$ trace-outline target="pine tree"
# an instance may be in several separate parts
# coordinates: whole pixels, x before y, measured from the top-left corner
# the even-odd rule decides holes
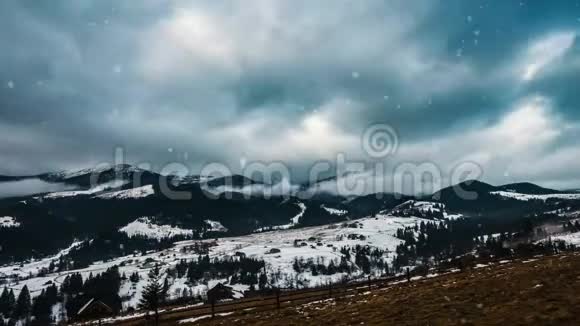
[[[155,315],[155,325],[158,325],[159,315],[158,311],[161,304],[165,301],[167,294],[164,290],[163,282],[162,284],[161,280],[160,271],[158,266],[155,266],[148,274],[149,279],[148,283],[143,292],[142,297],[139,303],[139,308],[154,311]]]
[[[260,290],[264,290],[267,286],[268,282],[267,275],[265,273],[261,273],[259,277],[259,283],[258,281],[259,288]]]
[[[134,273],[130,275],[129,280],[133,283],[138,283],[140,279],[139,273],[135,272]]]
[[[17,319],[20,319],[26,317],[30,314],[31,310],[31,299],[29,291],[26,285],[25,285],[19,294],[13,313],[13,317]]]
[[[0,296],[0,315],[2,315],[6,318],[10,316],[11,310],[12,312],[14,301],[12,297],[12,302],[11,303],[10,296],[10,292],[9,292],[7,287],[4,287],[4,288],[1,295]]]
[[[8,305],[9,309],[8,313],[11,313],[15,307],[16,301],[13,289],[11,289],[8,295]]]
[[[50,321],[51,313],[51,309],[52,305],[49,300],[49,295],[48,297],[47,292],[43,289],[40,295],[35,298],[33,302],[32,309],[32,314],[35,318],[35,321],[38,323],[42,322],[44,324],[48,324]]]
[[[165,277],[163,284],[162,291],[164,293],[167,295],[169,292],[169,288],[168,277]],[[162,302],[162,304],[165,300],[166,298],[166,296]]]

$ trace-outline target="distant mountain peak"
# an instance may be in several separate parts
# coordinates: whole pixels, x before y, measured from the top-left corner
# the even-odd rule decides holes
[[[121,173],[142,172],[146,171],[135,166],[128,164],[119,164],[115,165],[102,165],[98,167],[91,168],[87,168],[76,170],[69,171],[65,170],[57,172],[44,174],[47,176],[62,179],[70,179],[75,178],[81,176],[100,173],[111,172]]]
[[[552,189],[542,187],[532,183],[528,182],[521,182],[517,183],[513,183],[504,185],[497,187],[497,188],[502,191],[526,194],[540,195],[547,194],[553,194],[560,193],[560,191]]]

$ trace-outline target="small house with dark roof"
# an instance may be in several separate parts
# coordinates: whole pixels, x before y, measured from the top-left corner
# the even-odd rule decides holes
[[[113,315],[113,309],[101,301],[96,299],[92,298],[82,307],[81,307],[77,313],[77,319],[82,320],[88,320],[105,318]]]
[[[221,283],[219,283],[207,292],[208,301],[211,302],[215,302],[220,300],[229,299],[233,299],[234,297],[233,288],[225,285]]]

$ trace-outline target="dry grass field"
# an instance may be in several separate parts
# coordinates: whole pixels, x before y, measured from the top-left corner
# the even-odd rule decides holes
[[[411,282],[394,284],[388,287],[337,298],[319,300],[314,302],[284,306],[280,311],[272,310],[260,312],[251,309],[243,310],[213,319],[207,318],[199,318],[188,323],[183,321],[178,325],[194,324],[205,325],[392,325],[580,325],[580,254],[568,254],[493,264],[489,266],[480,266],[474,269]],[[170,321],[164,325],[175,325],[178,321]]]

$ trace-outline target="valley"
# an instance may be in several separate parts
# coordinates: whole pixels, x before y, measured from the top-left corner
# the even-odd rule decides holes
[[[0,241],[2,245],[0,272],[0,286],[15,297],[27,291],[35,304],[46,299],[42,317],[55,322],[77,320],[76,313],[89,299],[97,297],[114,307],[115,313],[129,316],[139,309],[151,270],[158,269],[163,281],[166,305],[180,307],[207,303],[209,291],[220,284],[232,289],[228,299],[250,298],[275,289],[292,291],[402,275],[408,269],[416,276],[433,269],[452,270],[464,264],[465,257],[497,260],[572,251],[579,244],[580,225],[576,219],[580,210],[580,195],[552,190],[529,184],[515,184],[496,187],[476,181],[470,181],[441,190],[429,196],[415,197],[393,194],[380,194],[346,198],[324,192],[308,198],[296,193],[266,198],[253,190],[251,195],[244,194],[246,186],[259,183],[247,178],[218,179],[207,177],[181,178],[160,175],[128,166],[119,166],[111,170],[99,170],[97,185],[85,185],[95,171],[51,174],[50,181],[76,185],[74,190],[0,199]],[[184,201],[168,199],[157,183],[160,179],[171,180],[174,187],[189,194],[190,198]],[[475,194],[476,198],[467,200],[457,195],[456,186]],[[148,176],[136,185],[131,180],[136,172]],[[208,188],[214,197],[204,195]]]

